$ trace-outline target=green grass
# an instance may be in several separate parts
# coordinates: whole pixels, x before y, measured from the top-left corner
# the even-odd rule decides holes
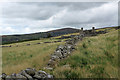
[[[113,29],[109,29],[109,33],[105,34],[103,34],[93,37],[87,37],[83,39],[83,41],[78,42],[77,47],[76,45],[76,50],[74,50],[72,54],[55,65],[55,67],[53,71],[44,70],[52,74],[57,78],[114,78],[118,77],[118,64],[117,66],[118,60],[118,31]],[[61,36],[59,36],[51,39],[49,38],[38,40],[22,42],[18,43],[9,44],[7,45],[11,45],[14,47],[8,47],[2,48],[2,57],[3,63],[2,68],[3,66],[3,72],[8,73],[6,74],[16,73],[20,72],[20,71],[30,67],[30,68],[41,69],[46,66],[50,57],[50,54],[54,53],[55,50],[58,45],[63,44],[65,43],[63,42],[55,43],[51,43],[34,45],[26,46],[26,44],[32,44],[46,42],[51,41],[55,41],[59,39],[55,39]],[[76,35],[79,33],[74,33],[72,34]],[[18,45],[18,47],[15,46]],[[67,39],[62,39],[65,40]],[[71,35],[70,33],[69,35]]]
[[[14,46],[18,45],[19,46],[26,46],[28,44],[34,45],[34,44],[47,42],[51,42],[59,40],[60,39],[55,39],[54,37],[52,38],[43,38],[39,40],[28,41],[15,43],[10,44],[6,44],[3,46],[10,46],[8,45]]]
[[[64,44],[64,42],[54,43],[43,43],[45,42],[51,42],[60,40],[55,38],[57,37],[54,37],[50,38],[45,38],[38,40],[28,41],[16,43],[8,44],[7,44],[3,46],[7,46],[11,45],[13,47],[8,47],[2,48],[2,70],[3,74],[4,72],[8,74],[14,73],[18,73],[19,71],[24,69],[30,67],[38,69],[43,69],[43,67],[45,67],[48,62],[49,58],[50,58],[50,54],[54,53],[54,52],[58,45],[63,44]],[[77,35],[77,33],[72,33],[72,35],[75,34]],[[67,39],[62,39],[62,41],[66,40]],[[42,43],[43,44],[38,44],[35,43]],[[28,47],[27,44],[30,44]],[[15,46],[19,45],[18,46],[18,47]],[[33,45],[35,44],[36,44],[37,45]],[[71,35],[70,33],[69,35]],[[60,35],[59,37],[61,37]]]
[[[15,47],[16,46],[10,47],[2,48],[2,54],[3,58],[2,56],[3,64],[3,72],[7,73],[8,74],[14,73],[17,72],[15,73],[19,72],[19,71],[29,67],[31,68],[42,69],[48,62],[50,55],[51,54],[52,54],[58,45],[63,44],[63,41],[61,44],[61,42],[59,43],[51,43],[36,45],[25,46]]]
[[[63,60],[59,63],[58,63],[53,72],[54,75],[58,78],[114,78],[118,77],[118,32],[117,30],[113,30],[106,34],[102,34],[94,37],[85,37],[83,41],[78,43],[76,47],[77,47],[77,50],[74,51],[71,56],[70,56],[64,60]],[[68,65],[67,67],[64,65]]]

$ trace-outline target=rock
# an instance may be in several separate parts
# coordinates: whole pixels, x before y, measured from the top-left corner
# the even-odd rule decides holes
[[[7,75],[5,79],[6,80],[13,80],[11,76],[9,75]]]
[[[56,54],[55,54],[51,56],[51,59],[55,61],[60,57],[56,56]]]
[[[33,80],[32,76],[28,75],[25,71],[26,70],[24,70],[19,73],[19,74],[24,76],[29,80]]]
[[[47,78],[53,78],[53,75],[49,75],[48,73]]]
[[[47,65],[50,67],[54,66],[55,61],[51,59],[50,59]]]
[[[47,73],[45,71],[41,71],[41,70],[37,72],[36,72],[34,76],[34,78],[38,79],[43,78],[47,78]]]
[[[65,43],[68,44],[74,45],[73,41],[71,40],[70,40]]]
[[[16,73],[12,73],[14,74],[11,74],[11,78],[14,79],[16,78]]]
[[[47,69],[52,71],[54,69],[51,67],[44,67],[44,69]]]
[[[4,79],[8,76],[4,73],[2,73],[1,78],[4,80],[6,80]]]
[[[44,80],[46,78],[53,78],[53,76],[49,74],[44,71],[41,70],[37,71],[36,70],[31,68],[26,68],[28,69],[23,70],[19,73],[18,74],[14,73],[10,75],[6,75],[4,72],[1,76],[2,80]]]
[[[64,45],[59,45],[56,50],[57,51],[64,48]]]
[[[75,46],[74,45],[66,44],[67,50],[71,52],[74,48],[75,50]]]
[[[17,80],[27,80],[27,78],[26,77],[19,74],[16,74],[16,76]]]
[[[36,72],[34,76],[32,77],[35,79],[42,79],[49,78],[53,78],[53,76],[49,74],[48,75],[45,71],[39,70],[41,71]]]
[[[33,78],[37,80],[43,78],[41,76],[36,73],[33,77]]]
[[[62,55],[61,50],[57,50],[54,54],[56,56],[60,59],[62,58]]]
[[[11,73],[11,78],[14,80],[26,80],[28,79],[24,76],[20,74],[13,73],[12,75]]]
[[[28,75],[33,76],[35,75],[36,70],[31,68],[27,68],[25,71]]]

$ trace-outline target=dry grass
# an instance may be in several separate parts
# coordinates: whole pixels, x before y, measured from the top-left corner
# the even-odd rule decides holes
[[[79,33],[72,33],[70,34],[62,35],[62,36],[66,36],[75,35],[79,35]],[[61,38],[61,36],[56,36],[58,37],[53,37],[56,39],[57,38]]]
[[[78,43],[76,47],[76,49],[72,54],[72,55],[65,59],[59,62],[56,66],[54,70],[50,72],[52,74],[56,76],[54,77],[61,78],[114,78],[118,77],[118,36],[118,30],[111,29],[109,33],[105,34],[103,34],[93,37],[85,37],[83,41]],[[2,52],[3,58],[2,56],[3,62],[3,72],[7,73],[8,74],[14,73],[18,73],[19,71],[24,69],[30,67],[38,69],[43,69],[43,67],[45,67],[48,61],[50,56],[54,51],[59,44],[64,44],[64,42],[56,43],[39,44],[37,45],[23,46],[22,45],[30,43],[31,44],[37,43],[40,42],[50,41],[49,37],[48,39],[44,39],[32,41],[29,41],[18,43],[11,44],[13,45],[20,44],[21,46],[15,47],[15,46],[6,48],[8,47],[1,49],[4,51]],[[73,33],[77,35],[79,33]],[[55,39],[53,38],[53,40],[57,40]],[[64,65],[69,65],[67,66]],[[71,35],[70,33],[69,35]],[[57,38],[56,36],[55,38]]]
[[[60,44],[63,44],[63,42],[61,43],[51,43],[36,45],[25,46],[15,47],[10,47],[6,48],[8,47],[2,49],[3,53],[2,51],[3,66],[3,72],[7,73],[8,74],[14,73],[24,69],[30,67],[38,69],[42,69],[44,65],[45,66],[46,65],[49,59],[50,54],[52,54],[57,46]]]
[[[71,56],[66,59],[61,61],[56,67],[53,72],[54,75],[58,78],[76,78],[118,78],[118,30],[110,30],[112,31],[106,34],[102,34],[98,36],[92,37],[88,37],[84,38],[84,40],[78,44],[77,45],[77,50],[74,51]],[[69,67],[64,68],[62,67],[66,65],[69,65]]]

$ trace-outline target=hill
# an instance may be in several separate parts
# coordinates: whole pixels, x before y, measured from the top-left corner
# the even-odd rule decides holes
[[[46,32],[42,32],[29,34],[15,35],[3,35],[2,38],[2,44],[8,44],[18,42],[29,41],[34,40],[38,40],[42,38],[46,38],[58,36],[66,34],[75,33],[76,33],[80,30],[79,29],[69,28],[62,28],[64,29],[59,29]]]
[[[108,33],[99,35],[94,37],[88,37],[84,38],[82,42],[78,42],[77,47],[76,45],[76,49],[72,54],[72,55],[67,58],[63,60],[59,63],[57,64],[52,74],[53,74],[58,78],[118,78],[118,30],[111,29]]]
[[[54,75],[57,78],[117,78],[118,76],[118,28],[116,31],[116,28],[107,28],[102,29],[98,29],[95,31],[107,30],[108,33],[90,37],[86,37],[81,41],[78,42],[76,46],[76,48],[72,53],[71,55],[57,63],[52,71],[44,70],[47,72]],[[43,67],[45,67],[48,62],[50,58],[50,55],[54,52],[58,45],[63,44],[66,39],[62,39],[62,42],[54,43],[44,43],[44,42],[60,40],[60,39],[57,38],[62,36],[60,36],[56,36],[58,37],[46,38],[44,38],[40,40],[27,41],[18,43],[6,44],[6,46],[11,45],[13,46],[11,47],[3,47],[2,50],[3,51],[2,54],[3,63],[2,68],[3,66],[3,72],[8,73],[6,74],[17,73],[21,70],[25,70],[23,69],[28,68],[43,69],[44,71]],[[69,34],[63,35],[64,36],[73,35],[77,35],[80,33],[71,33],[73,34]],[[42,43],[40,44],[35,44],[37,43]],[[31,45],[26,45],[26,44],[30,44]]]

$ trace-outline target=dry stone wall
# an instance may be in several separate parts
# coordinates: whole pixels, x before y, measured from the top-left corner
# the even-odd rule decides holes
[[[59,45],[56,49],[54,53],[50,56],[50,59],[47,65],[47,67],[53,67],[54,66],[56,61],[60,61],[60,60],[65,58],[71,54],[71,53],[75,48],[76,43],[81,40],[82,40],[82,39],[84,36],[84,34],[80,34],[82,35],[77,35],[73,38],[66,41],[65,45]]]
[[[43,68],[47,69],[52,70],[54,65],[55,65],[56,62],[61,60],[69,56],[75,48],[77,42],[82,40],[84,37],[89,36],[94,36],[98,34],[102,34],[106,33],[106,31],[102,31],[96,32],[94,30],[88,31],[90,30],[84,31],[83,32],[83,28],[81,28],[80,33],[80,35],[76,35],[76,36],[68,40],[65,41],[67,42],[63,45],[59,45],[56,49],[54,53],[50,55],[50,59],[47,65],[48,66]],[[41,71],[35,71],[37,70],[30,68],[26,68],[28,69],[23,70],[19,73],[18,74],[14,73],[10,75],[6,75],[4,72],[1,76],[1,79],[4,80],[41,80],[41,79],[43,80],[47,78],[47,79],[52,78],[53,78],[53,75],[51,75],[45,72],[46,71],[39,70]]]
[[[23,70],[19,73],[18,74],[14,73],[10,75],[6,75],[4,72],[1,76],[1,79],[4,80],[41,80],[42,78],[42,80],[46,79],[46,80],[54,77],[52,76],[54,75],[51,75],[47,73],[46,72],[41,70],[37,71],[33,68],[34,69],[30,68],[26,68],[28,69]]]

